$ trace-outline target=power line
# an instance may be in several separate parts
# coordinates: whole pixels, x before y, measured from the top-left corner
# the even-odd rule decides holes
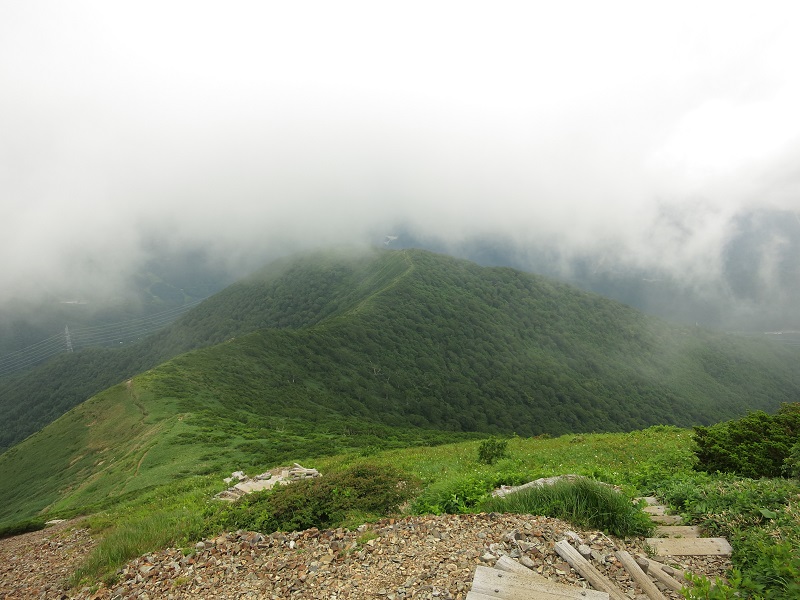
[[[66,326],[64,331],[19,350],[0,357],[0,377],[32,367],[58,354],[90,347],[99,347],[122,343],[127,343],[138,340],[161,329],[204,300],[203,298],[158,313],[108,324],[72,329]]]

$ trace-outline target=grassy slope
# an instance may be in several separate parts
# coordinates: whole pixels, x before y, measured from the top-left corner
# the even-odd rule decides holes
[[[340,270],[338,261],[279,265],[278,271],[220,302],[233,320],[251,318],[258,304],[269,304],[274,328],[185,355],[94,397],[0,457],[0,523],[15,521],[45,509],[50,513],[86,507],[190,475],[336,454],[354,448],[360,452],[458,439],[460,429],[522,433],[633,429],[641,424],[707,422],[715,417],[784,399],[763,390],[796,391],[796,376],[779,347],[747,343],[732,337],[670,327],[623,306],[546,280],[505,269],[487,269],[422,252],[383,253],[330,278],[328,288],[312,275]],[[212,311],[191,316],[213,326]],[[279,285],[290,286],[291,293],[280,292]]]
[[[375,291],[383,279],[395,276],[408,266],[399,254],[391,258],[378,251],[357,251],[343,249],[276,261],[249,277],[213,296],[168,327],[138,343],[118,349],[96,348],[58,356],[47,363],[28,372],[0,378],[0,452],[44,427],[81,402],[111,386],[187,351],[216,344],[264,328],[302,328],[350,309]]]

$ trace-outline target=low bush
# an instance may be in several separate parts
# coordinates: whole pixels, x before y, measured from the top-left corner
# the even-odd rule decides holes
[[[490,474],[456,477],[434,482],[423,491],[415,500],[412,505],[412,511],[416,514],[460,514],[474,512],[479,504],[488,497],[492,490],[503,485],[519,485],[533,479],[518,472],[509,473],[503,472]]]
[[[483,464],[492,465],[501,459],[509,457],[508,449],[508,441],[494,437],[490,437],[479,444],[478,453],[478,462]]]
[[[45,528],[44,521],[39,519],[32,519],[0,527],[0,539],[14,536],[29,532],[35,531]]]
[[[470,512],[492,489],[491,483],[479,477],[465,477],[454,480],[432,484],[424,490],[422,494],[412,503],[412,511],[416,514],[460,514]]]
[[[709,427],[695,427],[694,436],[698,461],[696,468],[701,471],[731,473],[751,478],[768,477],[781,477],[785,472],[785,465],[800,434],[800,403],[783,404],[774,416],[761,411],[752,412],[741,419],[723,422]]]
[[[501,498],[491,498],[482,502],[479,507],[483,512],[506,512],[537,515],[560,518],[576,526],[601,530],[619,537],[647,535],[653,531],[653,524],[639,506],[635,506],[628,497],[607,484],[582,477],[574,480],[562,480],[550,485],[530,488],[513,493]]]
[[[784,471],[785,475],[800,479],[800,441],[796,442],[790,450],[789,454],[784,461]]]
[[[265,492],[252,494],[231,505],[213,507],[210,522],[210,528],[231,530],[242,529],[266,532],[300,530],[315,527],[322,529],[351,525],[353,521],[381,517],[394,512],[418,490],[418,484],[414,478],[391,467],[368,464],[359,464],[341,472],[328,474],[322,477],[300,481]]]

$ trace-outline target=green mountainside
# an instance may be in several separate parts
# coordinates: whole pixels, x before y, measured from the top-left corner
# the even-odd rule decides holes
[[[330,253],[277,261],[251,276],[213,296],[166,328],[136,344],[120,348],[94,348],[57,356],[46,364],[24,373],[0,378],[0,453],[47,425],[76,405],[105,389],[184,352],[211,345],[264,328],[298,328],[311,325],[358,302],[380,285],[384,265],[376,262],[374,253],[340,250]]]
[[[798,398],[797,350],[694,328],[674,327],[620,304],[547,279],[504,268],[488,268],[419,250],[313,255],[282,261],[214,296],[166,330],[143,343],[138,352],[163,355],[206,344],[216,345],[184,354],[92,397],[0,456],[0,523],[20,520],[43,511],[59,513],[99,505],[192,474],[222,472],[356,450],[362,453],[387,448],[439,443],[483,434],[515,432],[522,436],[599,431],[627,431],[655,424],[706,424],[737,416],[751,409],[771,410]]]

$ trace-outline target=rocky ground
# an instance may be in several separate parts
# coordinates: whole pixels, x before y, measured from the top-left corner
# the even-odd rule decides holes
[[[135,559],[121,569],[115,582],[107,586],[68,590],[65,580],[96,543],[79,522],[64,523],[53,528],[0,541],[0,598],[158,599],[200,598],[239,599],[348,599],[377,598],[382,600],[429,599],[457,599],[466,597],[477,564],[492,565],[499,555],[509,555],[556,582],[586,587],[585,583],[552,549],[557,540],[568,539],[577,547],[579,538],[593,549],[592,562],[633,599],[641,593],[612,554],[615,549],[626,549],[632,554],[644,554],[643,539],[615,540],[599,532],[579,531],[560,520],[520,515],[479,514],[412,517],[362,526],[357,531],[333,530],[264,535],[251,532],[230,533],[199,543],[191,554],[173,548]],[[665,562],[706,576],[722,576],[729,565],[726,559],[718,557],[676,557]],[[677,594],[667,591],[666,597],[679,598]]]
[[[94,547],[95,543],[86,529],[81,527],[80,521],[72,521],[59,524],[47,529],[0,540],[0,599],[67,598],[66,581]]]

